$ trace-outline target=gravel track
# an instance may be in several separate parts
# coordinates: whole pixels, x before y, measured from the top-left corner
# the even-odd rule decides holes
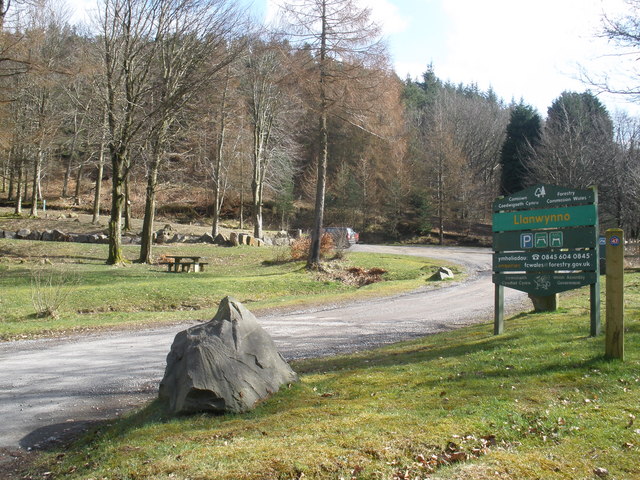
[[[183,324],[138,331],[121,331],[59,339],[19,341],[0,344],[0,397],[0,447],[7,449],[43,448],[65,440],[93,422],[114,417],[155,397],[158,384],[164,372],[166,356],[176,333],[192,324]],[[465,281],[452,283],[443,288],[426,288],[393,297],[264,316],[259,318],[261,325],[271,334],[286,359],[322,356],[357,351],[380,345],[417,337],[491,319],[493,315],[493,285],[491,281],[491,253],[490,249],[455,247],[395,247],[358,245],[352,248],[357,251],[431,257],[464,266],[469,275]],[[505,308],[509,314],[527,309],[526,294],[506,289]]]

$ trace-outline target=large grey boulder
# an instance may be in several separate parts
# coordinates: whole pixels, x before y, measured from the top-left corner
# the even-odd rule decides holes
[[[533,304],[535,312],[539,312],[556,311],[559,305],[559,295],[558,293],[546,296],[538,296],[530,294],[528,296],[531,300]]]
[[[73,242],[82,243],[90,243],[90,235],[88,234],[73,234],[72,239]]]
[[[239,246],[240,244],[239,237],[238,233],[234,232],[230,232],[229,237],[229,243],[233,246]]]
[[[187,235],[177,233],[173,235],[173,236],[169,241],[169,243],[185,243],[188,239]]]
[[[287,232],[285,231],[280,231],[273,237],[272,242],[272,244],[278,246],[287,246],[291,244],[291,238]]]
[[[213,243],[217,245],[225,245],[228,243],[228,239],[221,233],[218,233],[214,239],[214,241]]]
[[[251,410],[261,401],[277,391],[282,385],[297,381],[297,376],[280,354],[270,336],[259,325],[254,315],[241,304],[227,296],[222,301],[214,318],[207,323],[190,328],[177,334],[170,351],[164,376],[160,384],[159,397],[168,403],[170,411],[175,414],[182,414],[206,411],[218,413],[239,413]]]
[[[70,241],[70,236],[58,229],[54,229],[52,233],[53,239],[53,241],[61,241],[59,242],[66,241],[64,242]]]
[[[27,229],[19,229],[15,234],[15,238],[18,239],[28,239],[29,235],[31,235],[31,230]]]
[[[440,267],[437,272],[432,275],[429,279],[431,280],[438,281],[454,278],[454,274],[453,273],[449,268],[445,267]]]
[[[41,235],[41,240],[44,241],[53,241],[54,237],[54,235],[53,230],[48,230],[43,231]]]
[[[155,235],[155,243],[161,244],[168,243],[171,239],[171,237],[175,234],[175,230],[173,228],[170,224],[166,224],[163,228],[157,231]]]
[[[89,234],[88,237],[88,243],[99,243],[100,241],[100,236],[101,235],[93,233],[95,234]]]
[[[214,238],[210,233],[205,233],[199,238],[199,242],[204,243],[208,243],[212,244],[215,243]]]

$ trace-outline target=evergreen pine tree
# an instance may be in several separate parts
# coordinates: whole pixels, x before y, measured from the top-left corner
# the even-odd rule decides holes
[[[501,180],[501,194],[508,195],[523,189],[527,178],[527,162],[531,155],[532,151],[540,140],[541,132],[541,116],[530,106],[520,103],[512,110],[507,128],[507,135],[502,147],[500,161],[502,169]]]

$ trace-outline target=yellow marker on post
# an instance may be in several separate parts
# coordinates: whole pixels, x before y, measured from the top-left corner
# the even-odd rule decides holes
[[[606,337],[605,354],[607,358],[624,360],[624,248],[623,229],[607,229],[606,234]]]

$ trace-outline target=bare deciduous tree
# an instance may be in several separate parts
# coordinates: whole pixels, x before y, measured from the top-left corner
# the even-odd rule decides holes
[[[111,212],[109,224],[109,247],[108,264],[119,264],[123,262],[121,238],[122,234],[122,217],[125,199],[125,183],[130,167],[130,156],[135,138],[146,125],[147,120],[142,109],[151,86],[150,82],[153,68],[157,59],[158,43],[153,41],[156,37],[158,24],[161,20],[161,0],[104,0],[102,12],[100,20],[104,74],[105,100],[109,137],[108,145],[112,170],[112,191]]]
[[[244,88],[249,113],[248,117],[251,126],[253,139],[252,160],[253,171],[251,184],[252,194],[252,215],[255,238],[262,238],[263,234],[262,208],[265,184],[268,178],[273,176],[274,171],[280,174],[290,173],[291,162],[285,161],[289,156],[296,122],[295,115],[297,100],[287,88],[285,82],[289,75],[286,60],[286,45],[255,39],[247,58]],[[270,168],[275,164],[278,168]]]
[[[616,17],[605,14],[602,19],[602,25],[601,36],[607,39],[615,46],[616,50],[612,54],[616,59],[615,68],[603,73],[595,74],[582,68],[581,77],[588,84],[600,91],[631,97],[635,101],[640,100],[640,71],[637,64],[638,53],[640,49],[640,0],[624,0],[627,5],[626,14]]]
[[[369,10],[360,8],[354,0],[298,0],[286,3],[282,6],[288,37],[312,51],[315,91],[313,96],[314,102],[313,108],[318,117],[318,169],[316,191],[314,220],[311,245],[307,263],[308,267],[316,267],[320,261],[320,243],[323,225],[329,148],[329,134],[327,122],[329,115],[337,113],[338,107],[342,107],[343,118],[350,118],[354,123],[358,123],[356,104],[347,106],[348,100],[356,99],[349,93],[357,91],[360,99],[366,96],[365,88],[359,88],[357,74],[363,71],[362,67],[379,65],[381,57],[386,60],[383,46],[379,39],[380,29],[371,19]]]
[[[157,176],[167,149],[170,133],[184,108],[203,84],[209,82],[239,56],[246,43],[237,39],[243,24],[240,11],[229,0],[161,0],[158,5],[159,13],[155,35],[155,41],[158,55],[152,94],[148,104],[150,111],[147,118],[153,123],[150,133],[151,157],[147,174],[147,187],[141,251],[139,262],[150,263],[156,198]]]
[[[611,225],[625,229],[625,236],[629,238],[637,238],[640,234],[640,183],[640,121],[624,113],[619,113],[614,117],[615,135],[615,156],[612,163],[607,166],[609,181],[609,192],[602,205],[601,223],[605,225]]]
[[[438,223],[439,243],[443,245],[444,239],[445,220],[450,220],[452,211],[459,206],[454,204],[460,197],[461,185],[465,177],[464,170],[465,157],[461,148],[457,145],[455,137],[456,133],[455,122],[450,122],[449,111],[449,101],[451,97],[451,93],[445,90],[438,97],[435,103],[432,116],[433,126],[426,136],[425,143],[427,181],[430,186],[432,195],[435,199],[435,213]]]

